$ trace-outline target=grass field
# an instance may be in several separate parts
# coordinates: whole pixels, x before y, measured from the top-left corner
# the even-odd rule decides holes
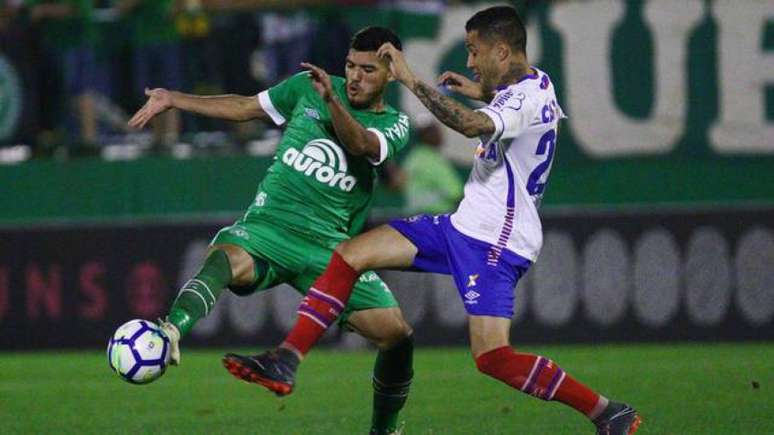
[[[370,379],[373,352],[315,351],[301,367],[296,393],[281,400],[258,387],[234,380],[220,365],[220,351],[184,351],[182,365],[172,369],[153,385],[141,386],[127,385],[110,372],[103,352],[31,353],[0,353],[0,434],[124,433],[237,434],[366,434],[369,422],[371,394]],[[549,356],[569,372],[611,397],[625,399],[640,410],[645,422],[638,434],[774,434],[774,343],[733,344],[574,346],[529,347],[529,351]],[[415,358],[415,382],[404,415],[406,434],[592,434],[592,428],[579,414],[559,404],[537,401],[477,373],[466,349],[419,349]]]

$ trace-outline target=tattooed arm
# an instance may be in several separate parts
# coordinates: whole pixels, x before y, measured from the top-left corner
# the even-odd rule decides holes
[[[417,79],[410,70],[401,52],[390,43],[386,43],[378,50],[377,55],[390,59],[390,68],[393,76],[411,90],[437,119],[449,127],[468,137],[476,137],[482,135],[492,135],[496,129],[494,123],[487,115],[470,109],[454,99],[443,95],[431,86]]]
[[[442,94],[433,87],[419,80],[415,79],[413,82],[413,86],[409,88],[420,100],[435,116],[439,120],[446,125],[468,137],[477,137],[483,135],[490,135],[495,132],[495,125],[489,117],[482,113],[474,111],[452,98],[446,96]]]

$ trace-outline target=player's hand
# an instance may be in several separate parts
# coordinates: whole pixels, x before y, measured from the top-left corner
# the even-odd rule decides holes
[[[445,71],[438,79],[438,84],[444,86],[451,91],[476,100],[483,101],[484,99],[483,91],[480,83],[474,81],[463,75],[449,71]]]
[[[334,94],[330,77],[326,71],[310,63],[305,62],[300,64],[303,67],[309,70],[310,77],[312,80],[312,84],[315,90],[325,102],[329,102],[333,98]]]
[[[411,89],[416,78],[410,69],[401,51],[396,48],[393,44],[388,42],[382,45],[377,52],[377,56],[388,61],[390,70],[395,79],[399,81]]]
[[[146,89],[145,93],[148,99],[144,106],[135,113],[132,118],[128,121],[128,125],[133,128],[142,128],[153,118],[157,115],[173,107],[172,102],[172,93],[165,89],[161,88],[157,88],[152,90]]]

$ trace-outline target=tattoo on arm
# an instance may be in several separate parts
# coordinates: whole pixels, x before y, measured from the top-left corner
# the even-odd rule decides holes
[[[442,94],[432,87],[418,80],[413,88],[413,92],[428,109],[443,123],[449,127],[469,137],[492,133],[495,131],[495,126],[489,117],[481,113],[472,110],[455,100]]]

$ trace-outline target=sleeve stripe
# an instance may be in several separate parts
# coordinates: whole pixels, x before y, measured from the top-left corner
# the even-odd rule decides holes
[[[370,158],[368,159],[371,164],[375,166],[380,164],[385,161],[388,155],[389,150],[387,140],[385,136],[382,132],[377,129],[373,128],[368,128],[367,131],[373,132],[377,137],[379,141],[380,147],[380,154],[378,160],[375,160]]]
[[[261,108],[267,113],[275,124],[279,126],[285,123],[286,119],[274,106],[269,95],[268,90],[264,90],[258,94],[257,98]]]

